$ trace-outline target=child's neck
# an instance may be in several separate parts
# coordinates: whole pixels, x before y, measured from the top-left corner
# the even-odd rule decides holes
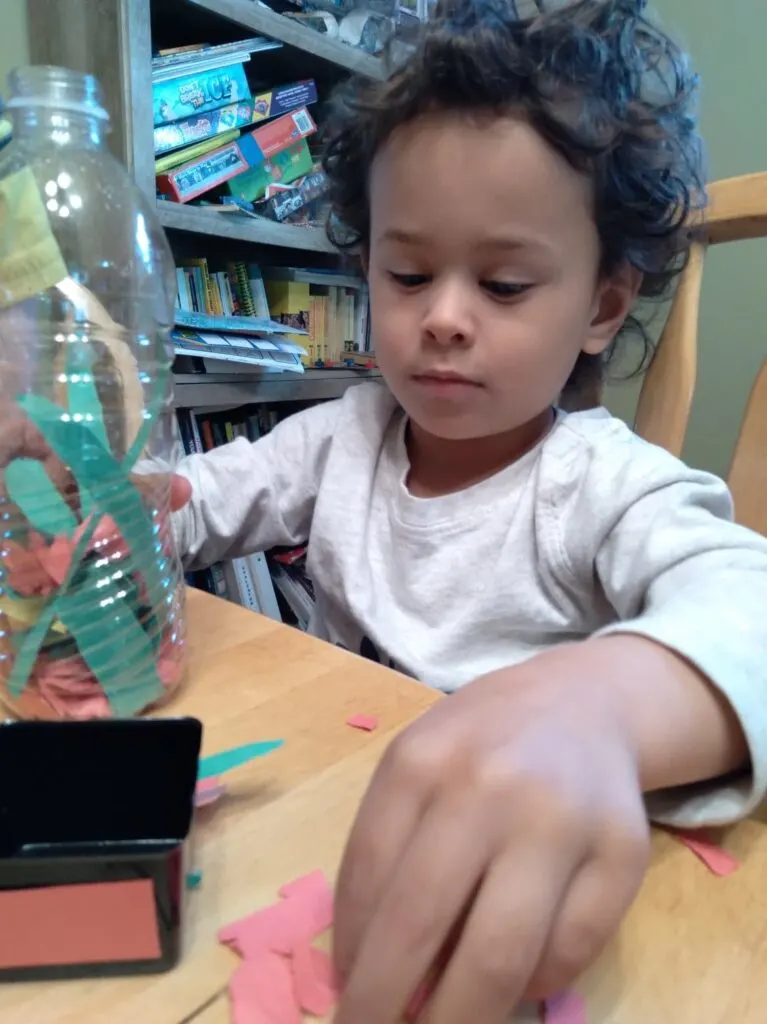
[[[516,461],[542,439],[553,425],[555,414],[553,409],[547,409],[532,421],[507,432],[486,437],[461,440],[449,440],[432,435],[411,420],[408,425],[406,441],[410,465],[407,481],[407,488],[413,496],[423,498],[436,497],[463,490],[492,476]]]

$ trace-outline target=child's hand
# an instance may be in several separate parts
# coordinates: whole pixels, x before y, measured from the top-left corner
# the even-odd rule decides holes
[[[188,479],[175,473],[171,478],[170,495],[170,505],[171,511],[177,511],[184,507],[190,499],[192,494],[192,489],[191,484]]]
[[[649,854],[649,834],[634,751],[600,696],[609,680],[596,679],[588,643],[571,646],[481,679],[436,706],[395,741],[380,764],[353,829],[338,883],[335,954],[344,989],[336,1024],[398,1024],[418,986],[437,969],[436,986],[420,1020],[433,1024],[503,1024],[520,999],[542,997],[565,987],[593,960],[613,933],[641,885]]]

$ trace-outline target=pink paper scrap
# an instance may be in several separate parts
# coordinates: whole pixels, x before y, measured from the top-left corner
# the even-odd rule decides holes
[[[229,987],[230,1008],[233,1024],[302,1024],[301,1012],[295,1000],[292,974],[289,961],[280,955],[266,952],[257,958],[243,961],[233,975]]]
[[[379,719],[375,716],[363,714],[355,714],[347,719],[346,724],[350,727],[364,731],[371,732],[378,728]]]
[[[739,866],[739,862],[729,853],[721,847],[711,841],[705,830],[685,830],[671,829],[670,833],[678,839],[707,866],[712,873],[719,877],[725,877],[733,873]]]
[[[295,998],[297,1003],[304,1012],[319,1017],[327,1015],[334,1006],[338,996],[338,984],[330,957],[327,953],[306,943],[302,943],[296,946],[291,961]]]
[[[226,786],[220,782],[218,778],[214,777],[198,781],[195,789],[194,800],[195,807],[199,808],[208,806],[218,801],[226,792]]]
[[[233,1024],[296,1024],[301,1021],[301,1010],[322,1016],[331,1010],[336,998],[337,988],[330,958],[323,952],[312,947],[311,942],[331,926],[333,918],[333,893],[323,873],[315,871],[281,887],[279,901],[220,929],[218,940],[239,952],[243,961],[230,982],[230,1000]]]

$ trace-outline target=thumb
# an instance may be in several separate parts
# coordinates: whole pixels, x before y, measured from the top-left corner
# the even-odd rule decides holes
[[[170,507],[172,512],[177,511],[185,506],[191,498],[192,492],[192,487],[190,481],[186,478],[175,473],[171,478],[170,495]]]

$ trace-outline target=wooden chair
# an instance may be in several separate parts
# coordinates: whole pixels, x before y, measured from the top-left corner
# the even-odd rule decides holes
[[[767,172],[719,181],[710,186],[710,204],[706,215],[704,240],[693,247],[690,260],[681,280],[666,324],[650,367],[644,379],[633,428],[642,437],[665,448],[677,456],[681,454],[696,383],[699,304],[706,248],[711,245],[767,236]],[[767,360],[751,393],[732,461],[729,482],[734,495],[738,521],[767,535]]]

